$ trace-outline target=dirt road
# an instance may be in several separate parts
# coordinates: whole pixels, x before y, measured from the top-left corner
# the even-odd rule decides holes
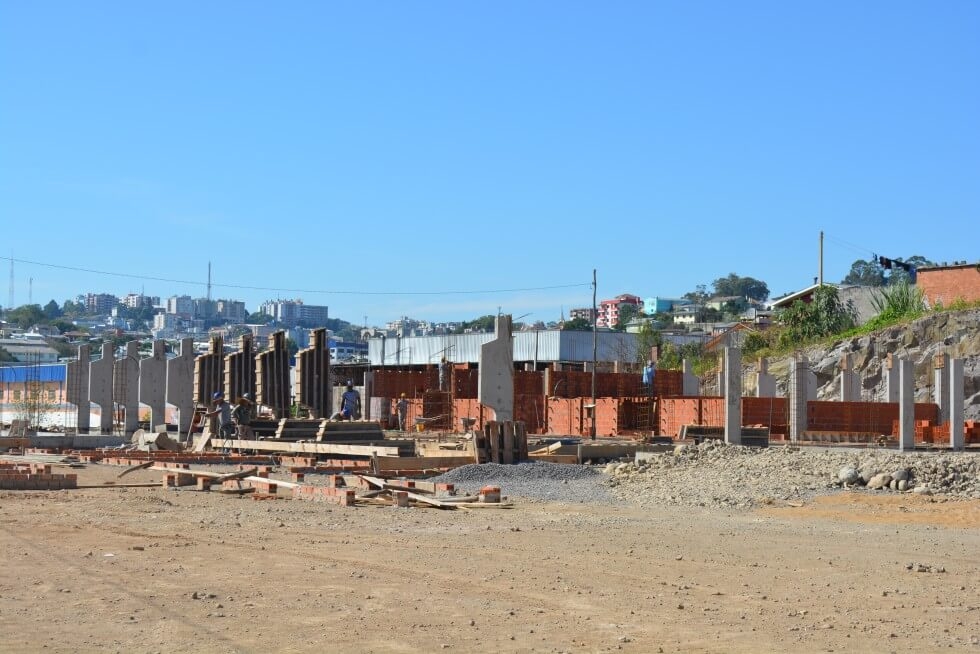
[[[914,496],[839,495],[819,498],[802,507],[772,506],[754,513],[520,502],[514,510],[454,511],[368,507],[347,508],[289,500],[261,501],[185,490],[121,489],[0,493],[0,544],[6,560],[0,573],[0,650],[60,652],[294,652],[333,649],[362,652],[563,652],[956,651],[980,651],[980,504]],[[120,469],[91,465],[79,475],[82,484],[114,478]],[[126,481],[157,481],[160,474],[143,471],[126,476]]]

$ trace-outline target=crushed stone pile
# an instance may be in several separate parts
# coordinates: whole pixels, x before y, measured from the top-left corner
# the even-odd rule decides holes
[[[504,465],[491,463],[466,465],[450,471],[431,480],[440,483],[450,483],[467,492],[476,492],[484,485],[499,486],[503,495],[535,500],[574,503],[605,502],[616,501],[609,489],[601,468],[583,465],[568,465],[543,462],[529,462],[511,465]]]
[[[845,488],[857,488],[883,492],[911,492],[930,495],[935,493],[962,498],[980,499],[980,455],[973,453],[900,452],[879,450],[823,450],[788,447],[757,448],[729,445],[710,439],[698,445],[679,445],[671,452],[656,455],[645,463],[612,463],[605,466],[609,485],[617,497],[647,505],[663,505],[747,508],[776,501],[805,500],[815,495]]]

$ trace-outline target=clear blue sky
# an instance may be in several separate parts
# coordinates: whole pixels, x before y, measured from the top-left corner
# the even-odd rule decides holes
[[[763,279],[775,296],[805,286],[817,275],[819,230],[826,231],[825,277],[837,282],[856,258],[925,256],[936,261],[975,260],[980,202],[980,2],[569,2],[3,2],[0,9],[0,255],[22,260],[197,282],[193,285],[94,274],[17,263],[15,304],[26,303],[30,276],[35,303],[91,292],[203,295],[208,259],[214,265],[214,296],[244,299],[250,310],[269,297],[294,297],[331,307],[331,316],[376,325],[403,315],[436,320],[468,319],[501,310],[546,321],[591,301],[591,271],[597,267],[599,299],[625,292],[675,297],[731,272]],[[0,259],[0,304],[7,304],[7,261]],[[300,289],[304,292],[253,290],[223,286]]]

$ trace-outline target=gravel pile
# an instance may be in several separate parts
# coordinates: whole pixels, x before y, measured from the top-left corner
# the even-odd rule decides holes
[[[666,504],[692,506],[748,508],[778,500],[800,500],[841,488],[856,488],[892,492],[939,493],[962,498],[980,498],[980,458],[977,454],[901,453],[888,451],[816,450],[785,447],[755,448],[727,445],[720,441],[710,440],[697,445],[678,445],[672,452],[656,455],[649,461],[639,465],[632,463],[608,464],[604,470],[609,476],[608,483],[618,497],[647,505]]]
[[[615,500],[607,485],[607,479],[600,468],[581,465],[566,465],[541,462],[530,462],[511,465],[492,464],[468,465],[457,468],[431,480],[440,483],[451,483],[464,492],[475,493],[484,485],[500,486],[503,496],[568,503],[611,502]]]

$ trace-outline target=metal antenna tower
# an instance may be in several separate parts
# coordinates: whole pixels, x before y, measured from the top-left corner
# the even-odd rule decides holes
[[[209,260],[208,265],[208,271],[207,292],[206,299],[210,302],[212,298],[211,270],[211,263]]]
[[[34,304],[33,303],[33,294],[32,290],[33,284],[33,277],[29,277],[29,286],[28,305]]]

